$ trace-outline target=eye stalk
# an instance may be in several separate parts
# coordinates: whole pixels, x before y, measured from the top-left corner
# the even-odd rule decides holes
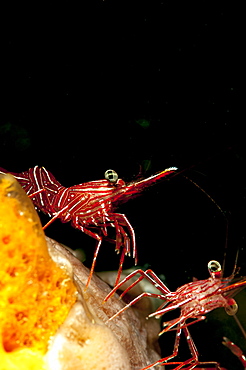
[[[211,260],[208,264],[208,269],[210,274],[212,278],[221,278],[222,276],[222,270],[221,266],[219,262],[215,260]]]
[[[114,184],[117,182],[118,178],[118,174],[113,170],[110,169],[106,171],[104,175],[105,177],[105,179]]]

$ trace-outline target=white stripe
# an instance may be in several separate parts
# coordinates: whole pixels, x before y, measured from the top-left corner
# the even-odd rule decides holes
[[[57,205],[58,205],[59,208],[60,206],[62,201],[62,197],[63,198],[65,194],[68,190],[67,188],[64,188],[61,195],[59,199],[59,201]]]
[[[104,187],[100,187],[98,188],[89,188],[83,189],[84,192],[94,192],[99,193],[97,192],[106,193],[111,190],[115,188],[110,187],[106,188]],[[77,192],[81,191],[81,189],[77,188],[79,189],[71,189],[71,191],[73,191]],[[83,187],[83,185],[80,186]],[[79,186],[78,184],[77,186]]]
[[[38,183],[36,172],[38,168],[38,166],[35,166],[33,170],[34,176],[38,189],[39,190],[43,189],[39,186],[39,181]],[[40,196],[40,201],[42,206],[44,206],[44,203],[42,198],[42,194],[40,193],[38,194],[36,194]]]
[[[56,186],[58,185],[54,183],[51,179],[47,170],[43,167],[42,168],[45,172],[50,182],[51,183]]]

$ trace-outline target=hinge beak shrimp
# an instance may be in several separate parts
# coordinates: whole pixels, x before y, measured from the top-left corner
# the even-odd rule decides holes
[[[152,270],[149,269],[145,271],[138,269],[131,273],[126,277],[105,297],[104,301],[106,301],[126,282],[134,276],[138,275],[137,279],[120,295],[120,299],[131,289],[143,279],[147,279],[152,284],[161,292],[158,294],[144,292],[134,299],[123,308],[112,316],[109,321],[120,315],[131,306],[144,297],[150,297],[162,299],[164,301],[159,308],[147,317],[152,317],[159,318],[169,311],[180,308],[180,316],[163,324],[163,330],[158,334],[160,335],[171,330],[176,330],[176,337],[173,352],[172,354],[157,361],[140,370],[145,370],[153,367],[157,365],[179,365],[173,370],[177,370],[187,366],[185,369],[193,369],[199,364],[213,364],[220,370],[219,364],[215,362],[199,362],[198,357],[198,352],[188,329],[188,326],[205,319],[205,315],[209,312],[219,307],[224,307],[226,311],[229,315],[234,315],[237,311],[238,307],[235,301],[232,297],[239,289],[246,286],[246,277],[235,283],[231,283],[234,277],[234,272],[229,278],[223,278],[221,266],[219,262],[213,260],[208,263],[208,269],[210,276],[208,279],[191,282],[180,287],[175,292],[171,292]],[[186,338],[192,357],[184,362],[167,362],[178,354],[180,337],[182,330]],[[187,323],[188,318],[193,321]]]
[[[137,253],[134,230],[127,218],[124,214],[116,213],[114,211],[119,204],[126,202],[131,198],[137,195],[143,190],[153,184],[158,180],[162,179],[176,171],[177,167],[171,167],[147,178],[126,183],[121,179],[119,179],[116,171],[110,170],[105,171],[105,179],[83,183],[66,188],[59,183],[51,173],[43,167],[36,166],[27,171],[20,173],[9,172],[0,167],[0,173],[4,174],[10,173],[18,180],[37,208],[52,218],[43,228],[44,229],[54,221],[59,218],[62,222],[67,222],[71,221],[72,226],[82,231],[96,240],[96,247],[94,253],[93,260],[86,286],[86,289],[90,282],[95,266],[99,250],[103,239],[111,240],[108,237],[108,227],[114,227],[116,235],[114,242],[116,252],[121,253],[118,272],[115,285],[119,282],[125,255],[132,256],[137,264]]]

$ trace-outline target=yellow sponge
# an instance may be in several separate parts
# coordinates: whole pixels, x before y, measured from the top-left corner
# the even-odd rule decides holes
[[[50,257],[40,222],[32,203],[16,180],[10,175],[0,175],[0,182],[0,360],[0,370],[19,370],[23,369],[36,370],[48,369],[43,359],[48,347],[50,340],[64,321],[77,298],[76,288],[71,278],[65,268],[60,268]]]

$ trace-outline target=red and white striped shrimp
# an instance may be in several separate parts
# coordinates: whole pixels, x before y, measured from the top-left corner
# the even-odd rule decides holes
[[[105,179],[83,183],[66,188],[57,181],[51,172],[42,167],[35,166],[27,171],[20,173],[9,172],[1,167],[0,172],[1,174],[11,173],[19,182],[26,192],[30,197],[37,208],[52,218],[44,227],[43,230],[58,217],[62,222],[67,222],[71,221],[72,226],[79,229],[86,234],[92,237],[97,241],[92,264],[86,287],[88,287],[90,281],[94,270],[97,257],[103,238],[108,238],[107,227],[114,227],[116,234],[116,245],[115,250],[119,253],[122,247],[118,272],[115,284],[119,282],[125,255],[133,256],[136,266],[137,262],[137,253],[135,239],[135,234],[133,228],[125,215],[114,212],[117,206],[122,203],[126,202],[131,198],[137,195],[144,189],[155,183],[156,181],[164,178],[178,169],[173,166],[147,178],[127,183],[120,179],[115,171],[109,170],[105,172]]]
[[[215,362],[200,362],[198,358],[198,352],[188,329],[188,326],[205,319],[205,315],[216,308],[223,307],[229,315],[234,315],[238,307],[235,300],[232,297],[238,289],[246,286],[246,277],[242,278],[240,281],[233,283],[234,273],[228,278],[223,278],[221,266],[218,262],[213,260],[208,263],[208,268],[210,275],[209,279],[193,281],[178,288],[175,292],[171,292],[152,270],[149,269],[145,271],[138,269],[131,273],[126,277],[105,297],[104,301],[107,301],[123,284],[136,275],[141,274],[120,296],[121,298],[131,289],[142,280],[146,279],[160,291],[160,294],[144,292],[135,298],[119,311],[114,314],[108,321],[112,320],[116,317],[120,315],[131,306],[144,297],[158,298],[164,301],[159,308],[147,317],[152,317],[159,318],[169,311],[179,308],[181,312],[179,317],[164,323],[164,329],[158,334],[161,335],[167,331],[176,330],[176,337],[174,347],[172,354],[157,361],[140,370],[146,370],[157,365],[177,365],[174,370],[178,370],[186,366],[186,370],[192,370],[199,364],[213,364],[220,370],[219,364]],[[192,357],[183,362],[167,362],[176,356],[178,353],[180,338],[182,330],[186,338]],[[187,323],[188,318],[194,321]]]

